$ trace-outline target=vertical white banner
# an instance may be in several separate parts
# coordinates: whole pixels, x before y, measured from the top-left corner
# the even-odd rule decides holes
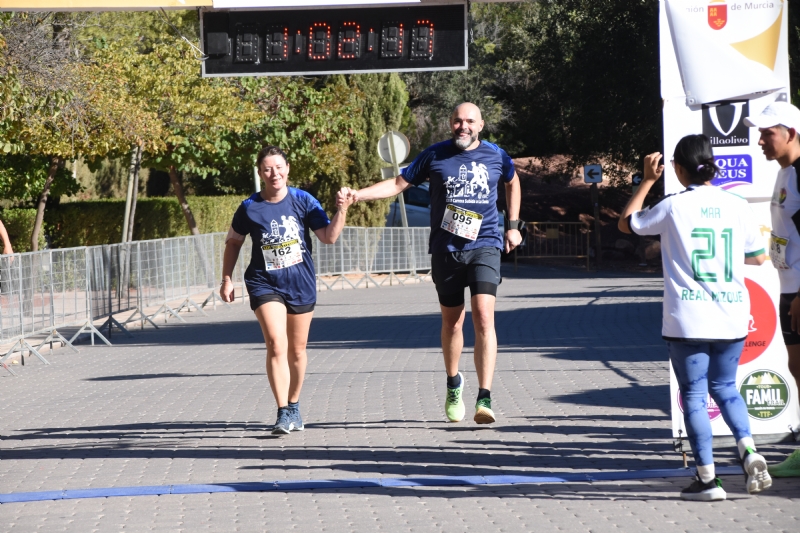
[[[744,117],[760,114],[772,101],[789,100],[788,30],[788,0],[660,0],[660,48],[664,130],[664,157],[668,162],[677,143],[684,135],[702,133],[711,139],[717,165],[723,170],[713,184],[748,199],[760,225],[766,251],[771,227],[770,202],[779,165],[765,159],[758,144],[759,130],[745,127]],[[776,270],[768,262],[759,267],[746,265],[746,283],[750,297],[751,321],[737,376],[737,386],[747,405],[753,434],[764,440],[776,439],[800,428],[800,410],[795,382],[788,370],[788,361],[778,319],[779,282]],[[673,437],[687,437],[677,382],[671,369],[670,385]],[[731,435],[714,402],[709,397],[708,406],[714,436]],[[665,165],[665,190],[668,195],[683,190],[670,164]]]

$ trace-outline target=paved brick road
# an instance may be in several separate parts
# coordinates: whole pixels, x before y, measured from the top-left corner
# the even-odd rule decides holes
[[[307,431],[276,439],[264,429],[276,416],[264,369],[263,339],[248,305],[185,315],[189,324],[171,323],[157,331],[149,327],[128,339],[116,333],[113,348],[82,346],[80,355],[62,349],[48,355],[50,367],[32,360],[14,376],[0,375],[5,408],[0,421],[0,493],[182,484],[254,483],[267,481],[448,476],[543,476],[547,474],[680,468],[683,462],[671,448],[666,350],[660,338],[660,278],[591,277],[580,272],[530,266],[506,277],[498,295],[497,320],[500,351],[492,398],[500,421],[491,427],[443,423],[444,372],[440,353],[438,308],[433,285],[321,292],[311,334],[309,370],[302,401]],[[687,503],[676,498],[688,477],[582,483],[325,489],[76,499],[0,504],[0,528],[4,531],[186,531],[633,531],[800,531],[800,480],[777,480],[772,490],[756,498],[745,494],[741,476],[724,477],[729,500],[715,504]],[[463,360],[469,402],[478,393],[470,351]],[[769,460],[780,458],[791,446],[762,447]],[[733,452],[720,450],[717,464],[734,465]],[[466,334],[467,346],[472,344],[471,325]]]

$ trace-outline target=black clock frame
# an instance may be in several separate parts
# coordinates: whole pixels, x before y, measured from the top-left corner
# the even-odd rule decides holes
[[[203,49],[206,56],[202,66],[202,76],[207,77],[231,76],[316,75],[343,73],[430,71],[439,70],[464,70],[468,67],[467,44],[467,6],[463,4],[427,6],[308,9],[231,10],[201,9],[201,30]]]

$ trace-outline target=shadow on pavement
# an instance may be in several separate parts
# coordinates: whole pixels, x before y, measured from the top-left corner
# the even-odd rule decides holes
[[[263,374],[249,373],[211,374],[197,374],[175,373],[158,373],[156,374],[142,374],[105,376],[92,378],[87,378],[81,381],[99,382],[108,381],[118,381],[139,380],[148,379],[171,378],[215,377],[224,376],[252,376],[261,375]]]
[[[622,406],[632,409],[653,410],[658,410],[664,413],[666,418],[670,411],[670,393],[669,384],[659,385],[637,386],[633,384],[629,387],[620,387],[581,391],[552,397],[553,401],[557,403],[561,402],[582,405],[613,407],[618,408]]]
[[[605,304],[596,306],[574,305],[496,311],[495,319],[501,351],[514,346],[523,346],[519,337],[525,338],[525,346],[541,349],[550,346],[606,350],[610,347],[617,346],[631,355],[624,360],[650,360],[647,348],[660,341],[660,327],[650,327],[644,332],[639,328],[634,331],[635,335],[612,339],[607,332],[601,338],[597,335],[606,326],[624,330],[626,326],[618,324],[621,316],[631,317],[661,314],[660,302],[626,302]],[[308,346],[312,349],[440,348],[440,333],[441,321],[438,312],[419,315],[347,317],[314,317],[311,327]],[[173,325],[169,335],[159,335],[160,331],[152,331],[129,338],[117,335],[114,339],[115,345],[202,346],[241,344],[263,345],[263,338],[255,320],[218,323],[193,323]],[[474,334],[470,315],[465,318],[464,335],[466,346],[470,347],[474,342]],[[587,325],[587,335],[579,338],[574,335],[575,323]],[[642,333],[647,333],[646,345],[641,345]],[[514,325],[524,324],[524,331],[516,330]]]
[[[75,459],[162,459],[235,459],[241,461],[268,461],[270,464],[245,466],[240,468],[271,470],[331,470],[365,474],[404,475],[495,475],[499,470],[508,475],[542,469],[626,469],[674,467],[680,457],[671,450],[668,431],[648,427],[628,428],[616,424],[604,425],[604,416],[594,417],[595,425],[578,424],[566,425],[561,421],[486,427],[438,422],[389,420],[366,422],[327,422],[307,424],[306,432],[346,430],[384,432],[390,429],[423,429],[449,433],[458,438],[444,446],[409,445],[375,446],[308,446],[296,441],[297,447],[292,447],[292,436],[284,437],[279,447],[260,447],[257,440],[274,438],[265,424],[241,422],[198,422],[146,423],[65,428],[44,428],[21,430],[4,437],[3,459],[8,460]],[[533,441],[516,440],[513,435],[537,435]],[[496,434],[498,439],[484,439],[490,433]],[[470,439],[469,435],[481,435],[481,440]],[[60,441],[57,447],[50,445],[51,441]],[[320,466],[309,465],[319,460]],[[674,456],[666,461],[663,456]]]

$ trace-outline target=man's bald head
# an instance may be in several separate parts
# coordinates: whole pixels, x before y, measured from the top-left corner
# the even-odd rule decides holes
[[[451,115],[451,121],[459,116],[465,116],[469,115],[479,121],[482,121],[482,116],[480,108],[474,104],[469,102],[464,102],[455,107]]]
[[[457,106],[452,113],[450,121],[454,144],[461,150],[470,150],[476,148],[479,144],[478,135],[482,130],[484,126],[480,110],[476,105],[466,102]]]

